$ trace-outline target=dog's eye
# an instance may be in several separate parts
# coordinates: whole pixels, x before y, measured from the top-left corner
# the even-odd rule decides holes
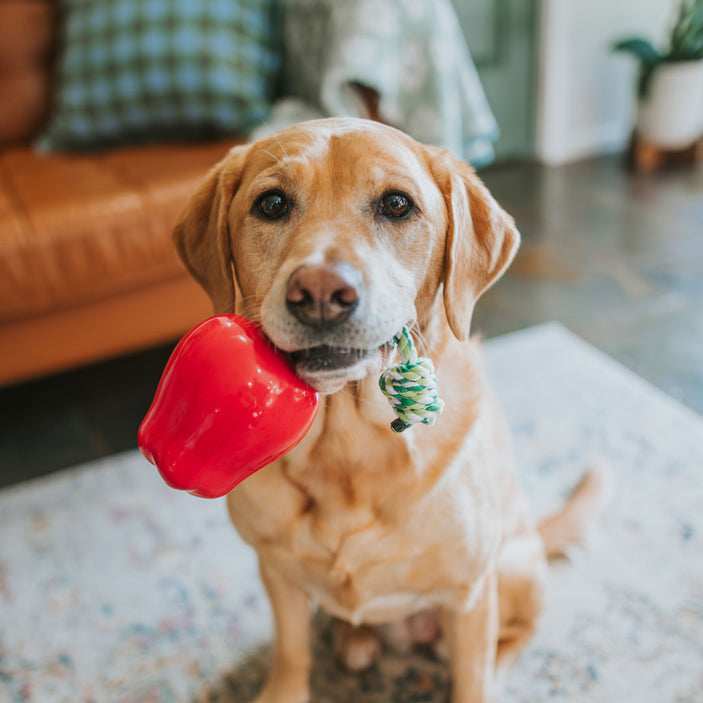
[[[280,218],[287,213],[289,203],[284,194],[279,191],[272,191],[263,194],[256,200],[255,207],[258,213],[266,219],[275,220]]]
[[[391,218],[401,218],[409,213],[413,206],[413,202],[411,198],[405,194],[401,192],[392,191],[387,193],[382,196],[379,206],[380,213],[385,216]]]

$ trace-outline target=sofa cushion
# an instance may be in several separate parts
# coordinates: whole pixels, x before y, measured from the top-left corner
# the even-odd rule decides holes
[[[197,140],[244,133],[260,123],[269,111],[280,61],[280,44],[275,0],[112,0],[108,3],[95,0],[63,0],[64,18],[52,115],[47,129],[38,142],[39,147],[49,150],[74,150],[148,141]]]
[[[0,0],[0,147],[10,143],[25,142],[35,135],[45,120],[49,102],[50,69],[55,37],[55,3],[50,0]]]
[[[171,230],[177,216],[210,167],[220,159],[235,142],[229,141],[201,145],[153,146],[125,149],[97,156],[74,156],[55,154],[38,154],[28,149],[12,149],[0,154],[0,322],[67,307],[128,291],[180,274],[182,268],[171,241]]]

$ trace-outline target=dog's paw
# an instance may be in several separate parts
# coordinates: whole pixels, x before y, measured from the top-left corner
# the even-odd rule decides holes
[[[380,644],[379,639],[375,631],[367,627],[355,627],[343,622],[338,622],[335,627],[333,643],[335,656],[342,666],[347,670],[355,673],[365,671],[374,665],[380,654]]]
[[[428,645],[432,648],[441,639],[441,632],[438,617],[438,613],[434,610],[424,610],[405,618],[382,626],[378,628],[384,643],[391,651],[400,654],[407,654],[417,645]]]

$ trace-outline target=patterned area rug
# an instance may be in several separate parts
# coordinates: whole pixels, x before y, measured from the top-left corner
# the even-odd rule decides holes
[[[169,489],[138,453],[133,452],[9,489],[0,494],[0,701],[146,703],[201,701],[245,703],[258,691],[269,665],[270,614],[257,576],[254,556],[230,528],[222,501],[204,501]],[[510,415],[522,479],[539,516],[557,506],[594,455],[605,457],[614,469],[619,491],[589,549],[552,568],[547,609],[539,632],[509,677],[504,703],[566,702],[573,703],[702,703],[703,689],[703,421],[558,326],[549,324],[486,343],[487,370]],[[385,656],[378,668],[361,677],[340,673],[330,656],[328,620],[316,617],[314,703],[433,703],[446,700],[447,668],[419,653],[408,657]]]

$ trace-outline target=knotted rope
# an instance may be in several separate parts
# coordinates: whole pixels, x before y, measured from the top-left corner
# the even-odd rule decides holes
[[[439,397],[434,365],[431,359],[418,356],[407,327],[403,327],[400,333],[393,338],[392,342],[396,344],[401,358],[401,363],[393,366],[383,372],[379,380],[379,386],[388,399],[397,417],[391,424],[391,429],[399,434],[418,422],[431,426],[444,408],[444,403]]]

